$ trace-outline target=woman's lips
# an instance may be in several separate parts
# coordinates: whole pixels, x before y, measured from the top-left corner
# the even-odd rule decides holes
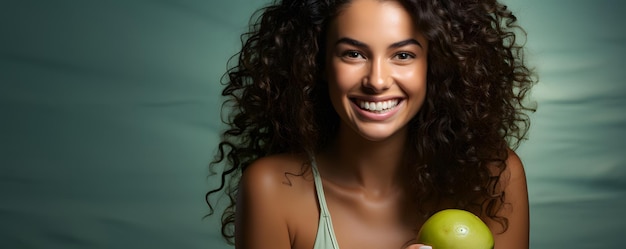
[[[400,101],[399,99],[393,99],[382,101],[370,101],[360,100],[356,99],[355,102],[360,108],[369,111],[379,113],[384,113],[397,106]]]
[[[374,121],[383,121],[394,115],[399,109],[404,100],[397,98],[375,101],[353,98],[351,101],[353,107],[363,118]]]

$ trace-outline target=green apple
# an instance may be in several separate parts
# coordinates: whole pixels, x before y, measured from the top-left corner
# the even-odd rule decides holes
[[[493,235],[486,224],[482,220],[472,213],[458,209],[447,209],[438,212],[433,215],[424,223],[419,232],[417,238],[418,243],[429,245],[436,249],[492,249],[494,245]]]

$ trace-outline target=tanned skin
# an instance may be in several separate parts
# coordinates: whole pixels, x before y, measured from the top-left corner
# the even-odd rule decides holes
[[[327,36],[327,74],[332,104],[342,120],[338,136],[329,147],[315,155],[335,233],[340,249],[420,248],[418,244],[412,244],[416,236],[416,225],[420,222],[412,210],[412,205],[403,189],[402,159],[406,149],[408,131],[407,124],[419,110],[426,94],[426,76],[428,43],[412,24],[410,15],[396,1],[354,0],[331,23]],[[236,218],[236,249],[312,249],[316,238],[320,212],[308,155],[280,154],[259,159],[247,168],[240,181]],[[529,237],[528,197],[523,166],[518,156],[510,150],[499,188],[506,192],[504,208],[497,214],[509,220],[508,228],[504,233],[499,223],[482,216],[493,232],[497,249],[527,249]],[[359,101],[381,102],[391,99],[400,101],[391,115],[381,117],[368,114],[357,105]]]

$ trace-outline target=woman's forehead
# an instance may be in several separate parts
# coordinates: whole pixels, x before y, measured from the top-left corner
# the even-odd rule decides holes
[[[342,9],[330,24],[328,38],[333,39],[339,39],[346,37],[362,41],[388,39],[393,41],[402,40],[409,38],[421,37],[410,13],[408,13],[400,3],[396,1],[364,0],[354,0]]]

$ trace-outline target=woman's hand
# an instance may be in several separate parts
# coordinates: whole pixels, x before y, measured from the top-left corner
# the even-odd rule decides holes
[[[432,249],[432,247],[430,246],[425,245],[421,244],[412,244],[405,248],[406,249]]]

